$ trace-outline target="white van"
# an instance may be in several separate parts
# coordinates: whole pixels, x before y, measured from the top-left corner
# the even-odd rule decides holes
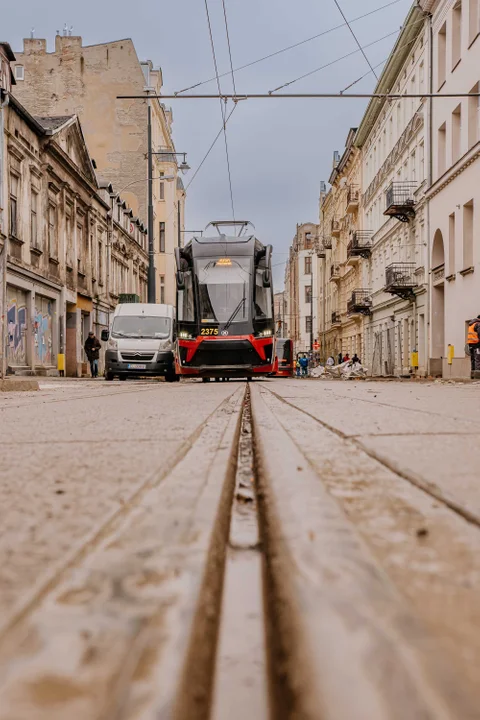
[[[102,331],[102,340],[108,342],[105,357],[105,379],[111,381],[115,376],[124,379],[130,376],[165,376],[167,381],[172,382],[176,380],[173,349],[175,340],[175,310],[173,306],[162,304],[126,303],[116,307],[109,331]]]

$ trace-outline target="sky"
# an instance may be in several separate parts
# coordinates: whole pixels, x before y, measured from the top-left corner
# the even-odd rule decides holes
[[[282,290],[284,266],[297,223],[318,222],[319,182],[329,180],[334,150],[343,151],[349,128],[358,126],[367,101],[355,99],[275,100],[240,101],[227,126],[227,138],[236,218],[253,221],[259,239],[274,246],[275,290]],[[73,35],[81,35],[85,45],[132,37],[140,60],[151,59],[155,67],[162,67],[165,95],[214,77],[215,73],[204,0],[117,0],[114,4],[92,0],[24,0],[17,4],[0,0],[1,40],[8,41],[14,50],[22,50],[22,37],[28,37],[33,27],[36,38],[47,38],[49,52],[53,49],[56,30],[73,25]],[[235,73],[236,93],[265,93],[350,53],[356,53],[285,88],[283,92],[313,93],[338,92],[365,74],[370,73],[354,86],[355,92],[372,92],[376,80],[347,26],[343,26],[318,38]],[[334,0],[225,0],[234,69],[342,24],[343,19]],[[224,138],[220,138],[187,193],[186,230],[200,230],[214,219],[230,219],[232,214]],[[187,185],[223,124],[219,100],[168,100],[174,115],[174,139],[177,151],[187,152],[191,170],[184,180]],[[387,58],[398,33],[411,5],[411,0],[399,0],[391,6],[350,24],[361,46],[380,40],[364,50],[373,68]],[[207,0],[220,73],[230,71],[230,65],[222,0]],[[393,0],[336,0],[349,22]],[[190,92],[217,92],[216,79]],[[232,91],[232,74],[220,79],[222,92]]]

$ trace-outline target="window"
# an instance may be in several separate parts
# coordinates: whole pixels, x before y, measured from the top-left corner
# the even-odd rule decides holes
[[[305,286],[305,303],[309,304],[311,303],[312,293],[312,287],[310,286]]]
[[[446,21],[441,28],[438,33],[437,40],[437,72],[438,80],[437,84],[439,89],[444,83],[446,79]]]
[[[480,17],[479,8],[479,0],[469,0],[469,45],[474,41],[478,34],[480,29],[479,24]]]
[[[304,274],[307,275],[311,274],[312,270],[311,271],[312,265],[312,259],[309,255],[304,258]]]
[[[19,181],[18,177],[15,175],[11,175],[10,178],[10,235],[14,237],[18,237],[18,203]]]
[[[164,199],[165,201],[165,182],[162,180],[160,180],[159,185],[159,199],[163,201]],[[162,179],[164,175],[164,174],[163,172],[159,174]]]
[[[461,43],[462,21],[462,1],[458,0],[455,5],[452,12],[452,72],[455,68],[461,59]]]
[[[452,114],[452,164],[456,162],[460,158],[461,154],[461,128],[462,124],[461,111],[461,103],[455,109]]]
[[[160,302],[161,304],[165,304],[165,276],[161,274],[160,279]]]
[[[57,236],[56,208],[56,207],[49,203],[48,212],[48,247],[49,257],[55,259],[58,257]]]
[[[31,246],[38,249],[38,225],[37,221],[38,205],[38,194],[33,188],[31,191],[31,207],[30,230],[30,238]]]
[[[449,255],[448,274],[450,275],[455,273],[455,212],[449,216]]]
[[[308,233],[305,233],[305,243],[304,245],[305,249],[311,249],[312,245],[312,237],[310,232],[306,232]]]
[[[24,66],[22,65],[16,65],[15,68],[15,79],[19,81],[23,81],[24,79]]]
[[[310,316],[306,316],[305,319],[305,329],[306,333],[311,333],[312,331],[312,317]]]
[[[103,232],[100,232],[100,235],[98,245],[98,281],[100,285],[103,285],[104,265],[104,244],[103,240],[104,236]]]
[[[66,261],[67,267],[73,268],[73,256],[74,244],[72,234],[72,212],[71,205],[67,204],[67,207],[70,209],[66,212],[65,221],[65,243]]]
[[[411,163],[411,180],[415,182],[417,178],[416,173],[416,152],[414,149],[411,154],[411,159],[410,157]]]
[[[165,253],[165,222],[160,222],[159,225],[159,249],[160,253]]]
[[[473,266],[473,232],[474,210],[473,199],[463,206],[463,269]]]
[[[424,89],[425,79],[425,70],[424,63],[423,60],[420,64],[419,69],[419,90],[421,93]]]
[[[445,123],[439,128],[438,133],[438,164],[437,173],[439,177],[445,172],[446,168],[446,125]]]
[[[271,289],[270,287],[264,288],[263,278],[265,267],[259,267],[256,271],[255,275],[256,279],[255,292],[255,300],[254,304],[255,308],[255,317],[258,319],[273,319],[273,311]]]
[[[179,322],[195,322],[194,303],[194,294],[191,270],[186,272],[184,272],[184,289],[178,291],[177,305],[178,317]]]
[[[420,170],[419,181],[422,182],[425,178],[425,150],[424,143],[422,142],[419,147],[419,160]]]
[[[479,121],[480,99],[479,97],[473,97],[468,99],[468,147],[471,148],[479,140]],[[477,81],[475,86],[471,89],[470,93],[478,93],[480,85]]]

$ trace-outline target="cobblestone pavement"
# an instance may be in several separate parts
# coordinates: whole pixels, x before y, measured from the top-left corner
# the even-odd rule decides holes
[[[480,384],[290,380],[218,383],[112,382],[45,379],[38,392],[0,395],[0,433],[3,457],[0,474],[0,720],[123,720],[163,718],[228,720],[301,717],[314,720],[467,719],[480,717],[480,488],[475,448],[480,431]]]

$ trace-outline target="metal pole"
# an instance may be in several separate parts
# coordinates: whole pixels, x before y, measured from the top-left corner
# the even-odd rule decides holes
[[[5,171],[7,162],[6,157],[6,146],[4,130],[4,117],[5,109],[8,104],[8,94],[5,94],[5,99],[0,102],[0,207],[5,208],[0,214],[0,235],[3,235],[3,245],[0,251],[0,360],[0,379],[4,379],[6,375],[7,363],[8,325],[7,318],[7,265],[8,239],[8,218],[7,203],[5,202],[7,173]]]
[[[313,308],[314,286],[314,273],[313,260],[314,256],[313,252],[311,256],[312,260],[312,264],[311,271],[312,272],[311,279],[311,297],[310,304],[311,316],[310,314],[311,320],[310,343],[310,352],[313,356]]]
[[[156,303],[156,298],[155,257],[154,252],[154,223],[153,200],[153,159],[152,136],[151,100],[148,96],[148,136],[147,140],[148,144],[148,252],[149,256],[148,275],[148,303]]]
[[[178,225],[177,229],[178,243],[178,247],[181,248],[181,212],[180,197],[177,202],[177,221]]]

